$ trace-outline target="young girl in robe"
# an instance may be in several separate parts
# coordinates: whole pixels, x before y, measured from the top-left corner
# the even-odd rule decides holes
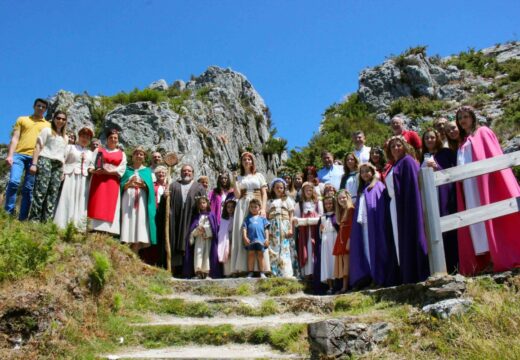
[[[300,201],[295,208],[295,216],[293,222],[298,229],[298,261],[302,277],[311,278],[314,272],[314,268],[316,247],[316,242],[318,234],[317,224],[320,216],[323,212],[322,204],[318,197],[318,195],[315,191],[315,184],[306,181],[302,186],[302,189]]]
[[[334,277],[337,279],[342,279],[342,287],[337,293],[343,293],[347,291],[349,278],[349,262],[350,240],[350,236],[352,225],[354,210],[354,206],[350,194],[345,190],[340,190],[338,193],[336,203],[336,219],[339,223],[339,229],[334,246],[333,252],[334,258]]]
[[[267,205],[267,210],[268,218],[271,224],[270,233],[269,251],[272,275],[279,277],[294,277],[293,264],[294,242],[292,228],[292,222],[294,210],[294,202],[286,193],[286,184],[284,180],[280,178],[276,178],[271,182],[270,199]]]
[[[371,283],[380,286],[396,285],[398,274],[397,261],[393,242],[389,212],[389,198],[385,185],[378,178],[377,168],[368,162],[359,166],[360,181],[358,193],[358,202],[355,210],[350,241],[350,283],[352,287],[360,288]]]
[[[223,275],[227,277],[232,273],[231,269],[230,258],[231,240],[232,236],[233,224],[233,218],[236,205],[236,201],[234,199],[230,199],[225,201],[224,205],[223,214],[222,212],[218,233],[218,258],[220,263],[223,264]]]
[[[323,200],[324,213],[319,220],[318,225],[321,243],[321,251],[320,278],[321,282],[328,285],[327,295],[331,295],[333,292],[334,268],[334,262],[333,249],[339,227],[336,221],[334,197],[330,196],[326,196]]]
[[[202,196],[197,199],[198,216],[194,219],[190,228],[190,245],[193,245],[193,259],[195,275],[199,278],[207,278],[211,271],[211,277],[218,277],[217,274],[221,272],[214,267],[219,265],[215,250],[217,242],[216,240],[217,230],[216,221],[214,215],[210,213],[209,201],[207,197]],[[216,265],[214,259],[217,258]]]

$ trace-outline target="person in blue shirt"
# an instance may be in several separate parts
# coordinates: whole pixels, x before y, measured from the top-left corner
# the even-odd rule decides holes
[[[326,150],[321,153],[322,162],[324,166],[318,172],[318,177],[321,183],[331,183],[337,191],[340,187],[341,179],[344,173],[342,166],[334,164],[334,158],[333,154]]]
[[[263,252],[269,247],[269,229],[270,223],[266,218],[260,215],[261,203],[258,199],[251,199],[249,206],[249,214],[245,219],[242,228],[242,235],[244,244],[248,252],[248,278],[252,278],[255,265],[255,257],[257,260],[261,278],[266,278],[264,271],[264,257]]]

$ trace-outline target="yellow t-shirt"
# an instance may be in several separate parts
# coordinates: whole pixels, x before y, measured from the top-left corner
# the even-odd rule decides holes
[[[37,138],[40,132],[44,128],[52,127],[51,124],[43,118],[44,119],[36,119],[32,116],[23,116],[18,118],[14,126],[14,131],[18,130],[20,133],[19,140],[15,150],[16,153],[32,156],[36,144]]]

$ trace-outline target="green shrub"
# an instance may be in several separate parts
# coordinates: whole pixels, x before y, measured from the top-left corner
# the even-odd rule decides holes
[[[493,129],[499,138],[503,140],[507,140],[511,138],[520,133],[520,99],[517,98],[508,102],[504,107],[502,116],[494,121],[492,125]]]
[[[94,262],[94,266],[89,275],[91,289],[93,293],[97,293],[101,292],[107,281],[111,273],[112,269],[111,263],[109,258],[105,254],[95,251],[92,254]]]
[[[426,116],[434,116],[436,111],[443,109],[447,107],[447,103],[440,100],[433,100],[426,97],[415,98],[409,97],[403,97],[396,100],[390,104],[388,111],[390,116],[393,116],[402,113],[413,119],[420,118]]]
[[[0,231],[0,263],[0,282],[7,280],[15,280],[25,276],[35,274],[42,270],[52,257],[54,245],[58,239],[58,232],[56,227],[48,224],[30,223],[22,223],[13,219],[2,210],[0,217],[1,230]]]
[[[349,96],[344,102],[332,105],[326,109],[323,115],[323,120],[321,124],[320,132],[314,135],[305,147],[290,151],[289,158],[285,165],[290,171],[297,172],[303,171],[304,166],[311,165],[321,167],[321,152],[326,149],[333,153],[336,158],[342,159],[347,152],[353,149],[351,137],[352,133],[357,130],[361,130],[365,132],[367,145],[382,145],[390,135],[390,131],[389,126],[382,124],[376,120],[375,115],[368,107],[368,106],[360,101],[356,93]]]
[[[395,64],[400,68],[410,65],[419,65],[419,61],[414,57],[411,56],[417,55],[421,55],[424,57],[426,57],[427,46],[417,46],[415,47],[411,47],[406,50],[398,56],[393,57]]]
[[[480,51],[475,51],[472,47],[466,52],[461,52],[457,55],[448,60],[448,64],[457,66],[460,69],[464,69],[470,71],[476,75],[480,75],[484,77],[493,77],[502,71],[501,70],[500,66],[495,57],[487,55],[485,55]]]
[[[196,99],[201,100],[199,101],[204,101],[208,99],[208,95],[212,89],[208,86],[204,86],[197,90],[195,95]]]
[[[73,222],[69,222],[66,227],[63,233],[63,237],[62,237],[64,242],[74,242],[76,234],[78,233],[78,231]]]

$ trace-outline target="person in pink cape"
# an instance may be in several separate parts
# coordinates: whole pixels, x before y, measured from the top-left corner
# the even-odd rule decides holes
[[[518,225],[520,221],[520,212],[508,215],[458,229],[459,259],[459,272],[464,275],[473,275],[485,271],[491,271],[498,272],[520,267],[520,237],[518,233]],[[507,169],[472,178],[457,183],[457,209],[461,211],[514,197],[520,196],[520,187],[511,169]],[[464,105],[456,112],[456,121],[462,141],[457,154],[457,166],[501,155],[503,154],[496,135],[487,127],[479,125],[473,108]]]

